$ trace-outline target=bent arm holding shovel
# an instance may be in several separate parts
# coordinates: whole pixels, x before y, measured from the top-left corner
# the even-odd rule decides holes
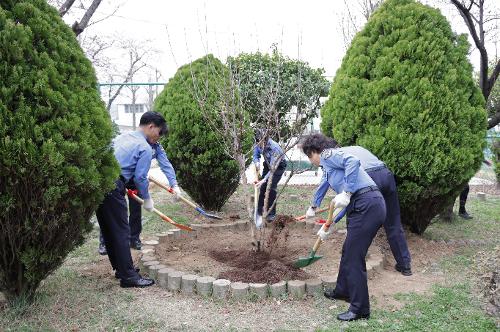
[[[302,268],[307,266],[315,262],[324,256],[315,255],[320,246],[323,241],[332,233],[333,229],[332,224],[336,223],[342,219],[346,212],[346,208],[340,207],[335,209],[335,197],[330,204],[328,216],[327,220],[325,223],[317,233],[318,237],[311,251],[309,256],[304,258],[299,258],[293,265],[298,268]]]

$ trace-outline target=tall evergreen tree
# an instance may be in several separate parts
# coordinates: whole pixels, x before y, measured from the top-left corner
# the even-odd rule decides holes
[[[112,131],[111,122],[98,93],[96,77],[90,62],[86,58],[70,28],[62,21],[56,10],[42,0],[18,1],[0,0],[0,237],[0,289],[11,301],[20,296],[30,298],[41,281],[52,271],[57,268],[72,249],[83,242],[85,233],[91,230],[90,218],[105,193],[111,189],[119,173],[111,148]]]
[[[411,0],[387,0],[371,17],[363,30],[356,35],[337,73],[332,86],[329,99],[322,109],[322,131],[328,135],[333,135],[343,145],[358,144],[371,150],[395,172],[402,208],[402,221],[410,225],[412,231],[422,233],[430,223],[431,219],[453,200],[480,166],[485,140],[486,116],[483,97],[473,78],[471,65],[467,59],[469,47],[466,36],[454,34],[448,21],[438,10]]]

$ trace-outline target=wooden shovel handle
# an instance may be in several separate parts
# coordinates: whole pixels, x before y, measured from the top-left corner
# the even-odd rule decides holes
[[[174,221],[170,218],[155,208],[153,208],[153,212],[157,214],[160,218],[178,228],[181,229],[188,231],[192,231],[194,230],[190,227],[186,225],[180,224]],[[139,197],[132,192],[131,190],[127,190],[127,194],[132,198],[142,205],[144,204],[144,200]]]
[[[328,228],[332,225],[334,218],[335,217],[340,213],[341,213],[343,209],[341,208],[334,209],[334,204],[335,203],[331,202],[329,207],[329,211],[327,220],[323,226],[322,227]],[[318,239],[313,247],[313,252],[316,252],[319,248],[322,242],[321,238],[318,235]]]
[[[153,177],[151,176],[149,176],[149,180],[153,182],[160,187],[164,189],[170,193],[175,195],[175,191],[170,187],[162,183]],[[180,199],[193,208],[197,209],[197,205],[187,199],[181,195],[182,196],[178,196]]]
[[[305,219],[306,219],[306,215],[304,215],[294,218],[299,221],[301,221]],[[329,207],[328,207],[321,209],[315,212],[317,213],[321,213],[326,211],[329,210]]]
[[[254,183],[254,217],[255,219],[257,215],[258,205],[258,201],[259,189]],[[259,179],[259,173],[254,163],[254,166],[255,178],[257,182]]]
[[[314,253],[318,250],[322,242],[321,238],[318,235],[318,238],[313,247],[313,249],[312,249]]]

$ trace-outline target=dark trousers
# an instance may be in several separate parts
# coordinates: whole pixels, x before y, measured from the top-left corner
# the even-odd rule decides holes
[[[466,211],[465,207],[468,195],[470,188],[468,184],[466,186],[460,194],[459,199],[459,213],[465,213]]]
[[[130,236],[129,240],[131,244],[132,243],[140,239],[140,235],[142,231],[142,205],[133,199],[129,199],[129,218],[128,218],[130,230]],[[131,180],[126,184],[126,188],[133,190],[137,189],[134,182],[135,181]],[[103,244],[104,242],[102,232],[100,234],[100,243]],[[142,198],[139,193],[136,195]]]
[[[129,199],[129,216],[130,238],[130,242],[134,242],[139,240],[142,229],[142,205],[133,199]],[[134,190],[136,189],[135,183],[131,179],[127,184],[126,188]],[[139,193],[136,195],[142,198]]]
[[[272,177],[271,182],[271,186],[269,194],[268,203],[268,210],[275,201],[277,196],[277,186],[280,180],[281,179],[286,168],[286,161],[282,161],[278,166]],[[258,205],[257,214],[262,215],[263,213],[264,203],[266,191],[269,178],[260,188],[259,198]],[[276,214],[276,203],[268,213],[268,218],[274,218]],[[268,172],[270,171],[267,162],[265,162],[262,176],[265,177]]]
[[[98,208],[96,214],[111,265],[121,275],[123,279],[131,280],[138,279],[139,275],[135,270],[131,256],[129,242],[130,230],[127,218],[127,207],[125,197],[125,183],[120,179],[116,181],[116,188],[110,192],[106,194],[104,200]]]
[[[394,175],[390,170],[385,167],[377,170],[367,172],[374,181],[380,190],[384,198],[386,206],[386,218],[383,224],[392,253],[398,265],[402,268],[411,267],[411,258],[401,221],[399,200]]]
[[[366,255],[374,237],[386,218],[386,209],[384,199],[381,193],[377,190],[358,195],[354,194],[347,209],[347,236],[343,245],[339,271],[335,292],[336,294],[350,298],[350,306],[349,310],[357,314],[368,314],[370,310],[366,266]]]

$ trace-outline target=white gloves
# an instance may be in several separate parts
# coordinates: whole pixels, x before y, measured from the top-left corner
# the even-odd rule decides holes
[[[152,199],[150,197],[149,199],[145,199],[144,202],[143,206],[147,211],[152,212],[154,208],[154,203]]]
[[[182,193],[180,188],[177,185],[172,188],[175,193],[174,197],[176,201],[180,200],[180,196],[182,196]]]
[[[257,229],[261,229],[263,226],[263,219],[261,215],[257,214],[256,217],[255,221],[256,227]]]
[[[344,191],[344,192],[341,193],[335,196],[333,199],[334,204],[335,208],[344,208],[348,206],[350,202],[351,193],[348,193]]]
[[[325,230],[325,225],[327,224],[324,224],[317,233],[317,235],[322,239],[320,240],[324,241],[329,237],[333,230],[333,228],[330,224],[330,228],[329,226],[328,229]]]
[[[311,218],[315,216],[315,212],[316,208],[311,206],[307,209],[306,214],[306,218]]]

